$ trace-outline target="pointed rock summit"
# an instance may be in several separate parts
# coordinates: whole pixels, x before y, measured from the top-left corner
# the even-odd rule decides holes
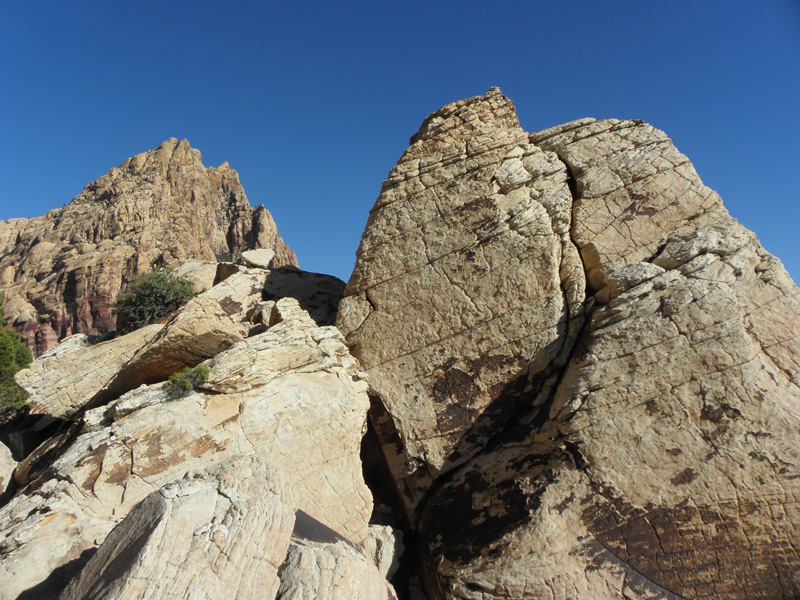
[[[800,293],[783,268],[726,210],[664,133],[640,121],[584,119],[532,134],[520,129],[512,102],[493,87],[485,95],[449,104],[427,118],[386,180],[369,218],[336,323],[368,375],[373,399],[371,420],[417,541],[417,557],[429,599],[708,599],[795,598],[800,592],[800,484],[796,473],[800,462]]]
[[[237,174],[226,162],[216,168],[203,166],[200,153],[185,140],[169,139],[153,150],[136,155],[90,184],[68,205],[37,218],[0,221],[0,241],[4,250],[0,265],[0,291],[5,297],[4,315],[21,333],[25,342],[40,355],[59,340],[74,333],[101,334],[115,329],[115,319],[110,310],[118,294],[134,277],[150,270],[153,265],[193,259],[215,262],[216,256],[236,254],[248,249],[267,248],[275,252],[274,266],[298,265],[293,251],[284,243],[269,212],[262,206],[251,208]]]

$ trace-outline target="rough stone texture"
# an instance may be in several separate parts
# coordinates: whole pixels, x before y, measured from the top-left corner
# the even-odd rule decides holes
[[[699,220],[695,234],[674,234],[654,262],[675,267],[618,295],[597,312],[563,378],[550,409],[550,421],[540,430],[521,426],[503,447],[472,462],[432,499],[422,526],[436,573],[437,598],[687,598],[698,599],[793,598],[800,592],[798,540],[800,486],[798,482],[800,410],[799,365],[800,295],[778,261],[762,250],[756,239],[720,210]],[[722,242],[711,250],[697,241],[716,236]],[[698,252],[693,258],[684,250],[692,244]]]
[[[193,367],[227,349],[247,336],[253,325],[247,318],[260,301],[266,275],[260,270],[244,269],[191,300],[165,323],[162,330],[146,345],[139,350],[93,400],[92,405],[101,404],[141,385],[163,381],[173,374],[189,367]]]
[[[701,599],[792,598],[800,593],[798,447],[800,421],[800,294],[778,261],[720,207],[718,198],[700,183],[688,161],[679,158],[662,133],[639,123],[585,124],[568,130],[580,142],[565,154],[578,181],[574,233],[601,305],[595,308],[552,397],[547,416],[534,409],[498,439],[498,444],[453,475],[429,500],[419,525],[429,594],[436,598],[683,598]],[[621,189],[606,193],[609,173],[634,173]]]
[[[383,575],[364,553],[361,547],[353,543],[300,510],[297,514],[288,553],[281,570],[281,582],[277,597],[278,600],[314,600],[320,598],[328,600],[397,600],[394,591]]]
[[[241,253],[242,260],[247,266],[256,268],[269,269],[273,267],[273,262],[275,258],[275,252],[269,249],[259,249],[255,250],[248,250]]]
[[[403,543],[403,532],[399,529],[387,525],[371,524],[369,528],[369,536],[364,545],[365,552],[386,579],[391,579],[399,567],[399,558],[404,553],[405,547]]]
[[[71,336],[35,360],[29,368],[16,373],[15,378],[18,384],[30,394],[29,402],[32,414],[46,414],[63,420],[73,416],[103,388],[133,356],[140,349],[153,339],[161,329],[163,325],[153,324],[118,338],[88,346],[86,336],[82,334]]]
[[[333,327],[317,327],[295,300],[287,298],[275,303],[268,330],[237,343],[210,362],[211,374],[205,388],[175,399],[164,383],[138,388],[112,403],[86,414],[88,427],[43,474],[23,489],[0,511],[0,589],[11,599],[32,588],[43,595],[60,591],[110,531],[131,509],[151,492],[180,478],[188,471],[204,470],[233,457],[260,457],[297,495],[299,508],[360,545],[367,537],[373,498],[363,481],[358,451],[368,408],[367,385],[360,380],[354,359],[348,353],[341,334]]]
[[[607,284],[607,275],[628,264],[650,258],[670,233],[684,226],[692,219],[722,204],[719,196],[703,184],[688,158],[679,152],[664,133],[641,121],[621,121],[612,119],[595,122],[589,118],[532,134],[530,140],[543,149],[556,152],[569,167],[576,184],[577,199],[574,210],[573,239],[579,247],[590,285],[598,291]]]
[[[174,269],[177,276],[182,277],[191,281],[196,291],[201,292],[209,289],[214,286],[218,265],[218,261],[207,261],[196,259],[186,259],[188,260],[173,262],[170,266]]]
[[[14,469],[16,468],[17,464],[13,457],[9,448],[0,442],[0,497],[4,493],[6,489],[12,481]]]
[[[197,473],[149,494],[108,536],[85,567],[60,596],[60,600],[107,600],[133,598],[218,600],[224,598],[243,600],[274,598],[279,584],[278,571],[286,555],[294,522],[294,500],[286,500],[287,489],[278,483],[274,474],[253,462],[238,460],[217,467],[210,473]]]
[[[457,102],[440,109],[426,120],[395,168],[391,171],[372,210],[357,255],[357,263],[340,305],[337,323],[351,349],[368,373],[370,385],[387,410],[372,416],[390,468],[399,483],[408,511],[413,511],[435,478],[469,459],[508,424],[520,407],[553,384],[552,372],[565,358],[565,342],[579,327],[585,285],[578,253],[569,238],[572,204],[566,169],[553,152],[546,152],[529,143],[528,136],[519,126],[512,102],[493,87],[485,96]]]
[[[213,262],[216,253],[263,247],[276,251],[275,266],[298,264],[293,252],[284,244],[267,209],[250,207],[236,172],[224,162],[219,168],[203,167],[199,151],[190,147],[187,141],[171,138],[155,149],[130,158],[87,187],[69,205],[33,219],[16,219],[0,222],[0,243],[9,252],[0,258],[0,292],[5,296],[4,314],[38,355],[61,339],[74,333],[101,334],[115,329],[115,318],[110,310],[120,290],[125,288],[135,276],[149,271],[153,264],[194,258]]]
[[[375,396],[371,418],[415,526],[423,578],[430,599],[715,599],[779,599],[800,597],[800,478],[800,294],[777,260],[763,250],[753,235],[733,220],[664,133],[638,121],[578,121],[521,138],[510,102],[491,89],[486,96],[452,104],[430,116],[386,181],[369,220],[337,322],[368,373]],[[481,352],[510,361],[485,368]]]

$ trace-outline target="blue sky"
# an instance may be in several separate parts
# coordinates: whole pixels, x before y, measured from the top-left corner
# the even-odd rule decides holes
[[[348,278],[363,228],[383,180],[425,117],[445,103],[480,94],[494,84],[515,101],[522,126],[531,132],[582,117],[641,118],[664,130],[691,160],[706,184],[719,192],[732,215],[757,233],[764,246],[782,260],[796,282],[800,281],[800,255],[795,242],[800,221],[800,196],[796,181],[800,166],[800,4],[797,0],[644,2],[640,1],[506,2],[245,2],[234,6],[209,2],[51,2],[0,0],[0,219],[37,216],[69,202],[87,184],[132,155],[154,147],[169,137],[185,138],[202,152],[207,167],[227,160],[238,172],[252,205],[263,203],[273,214],[283,237],[296,250],[302,268]]]

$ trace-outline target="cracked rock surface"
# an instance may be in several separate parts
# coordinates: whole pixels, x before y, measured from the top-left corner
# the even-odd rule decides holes
[[[417,559],[429,599],[771,599],[796,598],[800,592],[800,479],[800,293],[781,265],[725,209],[663,133],[642,122],[586,119],[529,135],[519,130],[510,101],[493,88],[484,96],[450,104],[428,118],[386,181],[368,221],[353,274],[340,307],[338,325],[368,374],[375,398],[371,417],[417,535]]]
[[[580,323],[585,284],[579,255],[569,236],[572,206],[567,170],[555,154],[532,145],[518,123],[512,102],[495,89],[485,96],[450,104],[429,117],[385,182],[364,232],[354,271],[339,307],[338,325],[352,351],[369,374],[370,387],[380,396],[387,412],[374,418],[391,472],[398,482],[408,512],[412,514],[437,476],[469,460],[510,421],[522,405],[551,385],[552,366],[563,360],[565,344]]]
[[[211,373],[204,386],[179,399],[172,396],[165,382],[136,388],[111,403],[87,412],[83,431],[41,475],[23,487],[0,512],[0,598],[12,600],[25,592],[49,597],[61,590],[116,524],[152,491],[180,480],[187,471],[207,469],[236,457],[256,457],[279,475],[297,498],[297,507],[359,545],[367,539],[373,497],[364,483],[358,454],[368,408],[367,385],[359,378],[357,365],[348,352],[341,335],[334,327],[318,327],[294,298],[284,298],[266,305],[269,327],[262,333],[243,339],[207,363]]]

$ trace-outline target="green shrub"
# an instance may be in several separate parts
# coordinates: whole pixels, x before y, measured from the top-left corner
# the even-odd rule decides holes
[[[119,294],[113,311],[117,318],[117,333],[125,334],[158,321],[176,310],[197,294],[190,281],[175,274],[173,269],[166,267],[155,268],[151,273],[137,278],[125,291]]]
[[[20,370],[28,367],[32,361],[32,355],[30,350],[21,340],[19,333],[12,329],[1,329],[0,334],[0,414],[25,411],[29,408],[26,402],[29,394],[17,385],[14,379],[14,374]],[[0,294],[0,327],[5,327],[5,320],[2,315],[3,298]]]
[[[210,373],[209,368],[204,366],[197,366],[193,368],[187,368],[180,372],[173,374],[168,381],[168,388],[172,397],[182,397],[198,387],[207,380]]]

